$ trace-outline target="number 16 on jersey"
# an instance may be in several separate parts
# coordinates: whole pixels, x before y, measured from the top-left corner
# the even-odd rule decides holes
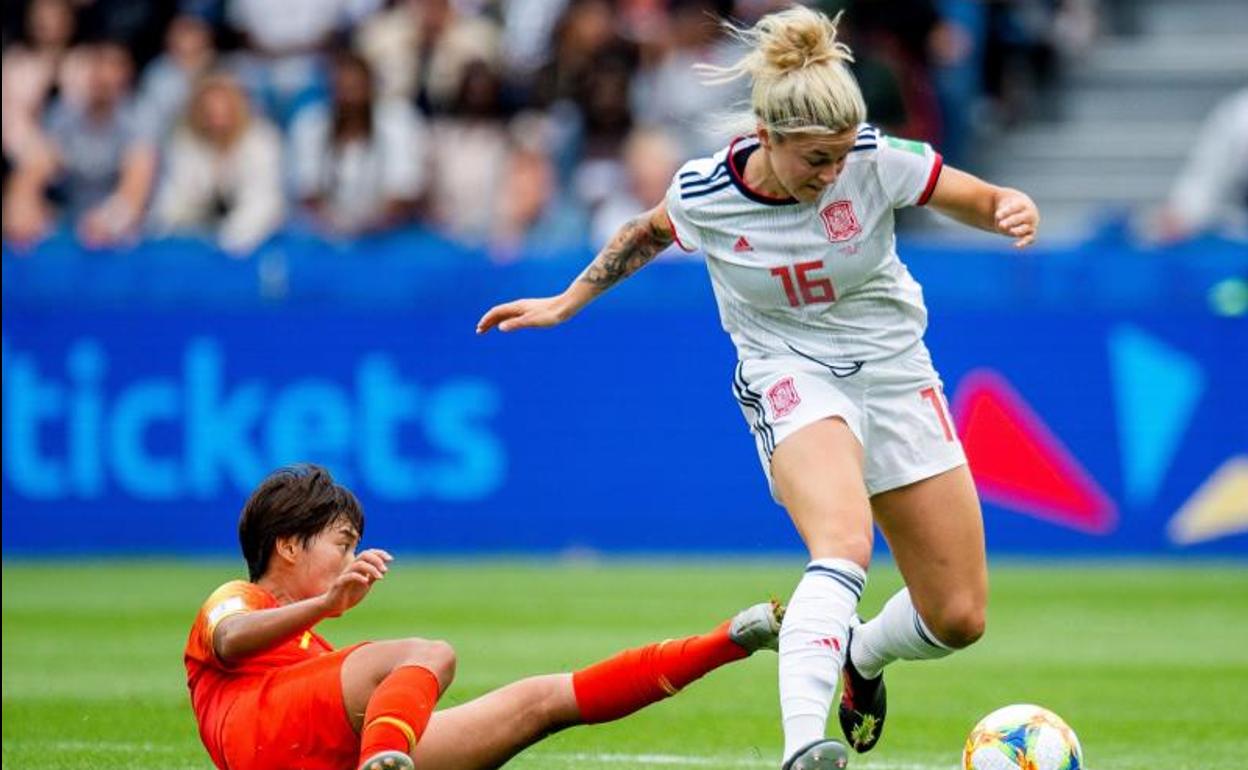
[[[836,300],[835,288],[830,278],[809,276],[810,272],[821,268],[825,265],[822,260],[796,263],[792,266],[783,266],[772,268],[770,274],[779,278],[791,307],[820,303],[830,303]]]

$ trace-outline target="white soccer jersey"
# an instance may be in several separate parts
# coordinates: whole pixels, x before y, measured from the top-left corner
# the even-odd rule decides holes
[[[927,316],[920,287],[899,259],[895,248],[894,209],[927,203],[941,170],[941,157],[928,144],[884,137],[874,127],[864,125],[837,181],[813,203],[767,197],[748,187],[742,178],[747,158],[760,147],[757,137],[741,137],[712,157],[693,160],[681,167],[666,195],[666,206],[681,249],[704,251],[724,329],[731,335],[741,359],[794,354],[847,362],[878,360],[906,350],[922,338]]]

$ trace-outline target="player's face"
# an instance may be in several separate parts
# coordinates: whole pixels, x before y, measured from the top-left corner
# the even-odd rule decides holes
[[[773,173],[780,183],[791,196],[802,202],[811,202],[817,200],[825,188],[835,183],[845,165],[846,159],[857,139],[857,127],[852,127],[838,134],[827,135],[797,134],[782,138],[774,137],[766,144]]]
[[[299,593],[306,597],[316,596],[325,593],[337,578],[354,560],[359,537],[353,525],[344,519],[336,519],[307,543],[299,561]]]

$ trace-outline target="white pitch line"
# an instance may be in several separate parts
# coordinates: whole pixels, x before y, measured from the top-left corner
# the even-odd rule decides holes
[[[751,757],[665,754],[645,753],[535,752],[526,756],[531,760],[557,761],[561,763],[593,766],[614,765],[635,765],[653,767],[686,768],[718,767],[723,768],[741,768],[747,770],[776,770],[779,763]],[[53,741],[12,741],[9,745],[25,743],[37,744],[39,748],[71,752],[94,751],[155,755],[181,752],[181,747],[150,742],[122,741],[57,740]],[[923,763],[858,760],[854,765],[861,770],[947,770],[955,765],[936,765]],[[198,765],[184,770],[202,770]]]
[[[53,750],[57,752],[76,753],[91,752],[114,753],[126,755],[144,755],[155,756],[180,753],[183,749],[177,746],[150,742],[103,740],[96,741],[84,740],[62,740],[48,741],[26,740],[6,740],[6,749],[12,749],[29,745],[37,747],[41,751]],[[161,765],[168,770],[212,770],[211,763],[207,761],[203,764],[187,765]],[[128,763],[119,766],[127,767]]]
[[[570,763],[613,764],[632,764],[650,766],[689,767],[727,767],[775,770],[780,764],[756,758],[663,754],[591,753],[543,753],[533,758],[554,759]],[[953,763],[947,766],[908,762],[877,762],[863,762],[862,770],[947,770]]]
[[[639,764],[655,766],[696,767],[712,766],[723,767],[758,768],[772,768],[774,764],[757,759],[734,757],[715,757],[665,754],[588,753],[541,753],[542,757],[560,760],[571,763],[626,764]]]

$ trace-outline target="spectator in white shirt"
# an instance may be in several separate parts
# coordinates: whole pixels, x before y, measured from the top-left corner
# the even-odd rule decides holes
[[[484,61],[474,61],[465,67],[458,85],[458,96],[446,114],[436,115],[431,122],[432,169],[430,219],[438,229],[449,236],[473,244],[481,244],[489,241],[497,213],[498,192],[503,186],[510,148],[505,111],[501,101],[501,74]]]
[[[183,127],[176,132],[168,150],[166,170],[154,207],[153,223],[158,232],[206,232],[215,235],[220,246],[231,256],[246,256],[280,226],[284,216],[281,165],[281,140],[279,132],[267,122],[253,115],[243,90],[234,79],[221,73],[203,78],[191,98]]]
[[[420,118],[406,102],[394,99],[375,99],[374,77],[365,59],[351,52],[341,52],[331,66],[331,102],[309,106],[297,116],[291,128],[293,179],[296,195],[323,228],[331,232],[350,235],[385,229],[406,222],[412,217],[425,185],[426,130]]]
[[[494,20],[465,3],[448,0],[398,0],[388,9],[370,17],[360,24],[354,35],[354,48],[368,60],[376,75],[378,95],[410,99],[425,113],[444,111],[455,96],[460,73],[469,61],[480,59],[495,67],[501,63],[501,30]]]
[[[1233,93],[1218,104],[1206,119],[1194,142],[1186,164],[1173,184],[1167,201],[1147,225],[1152,241],[1171,242],[1213,231],[1238,240],[1248,240],[1248,87]]]

